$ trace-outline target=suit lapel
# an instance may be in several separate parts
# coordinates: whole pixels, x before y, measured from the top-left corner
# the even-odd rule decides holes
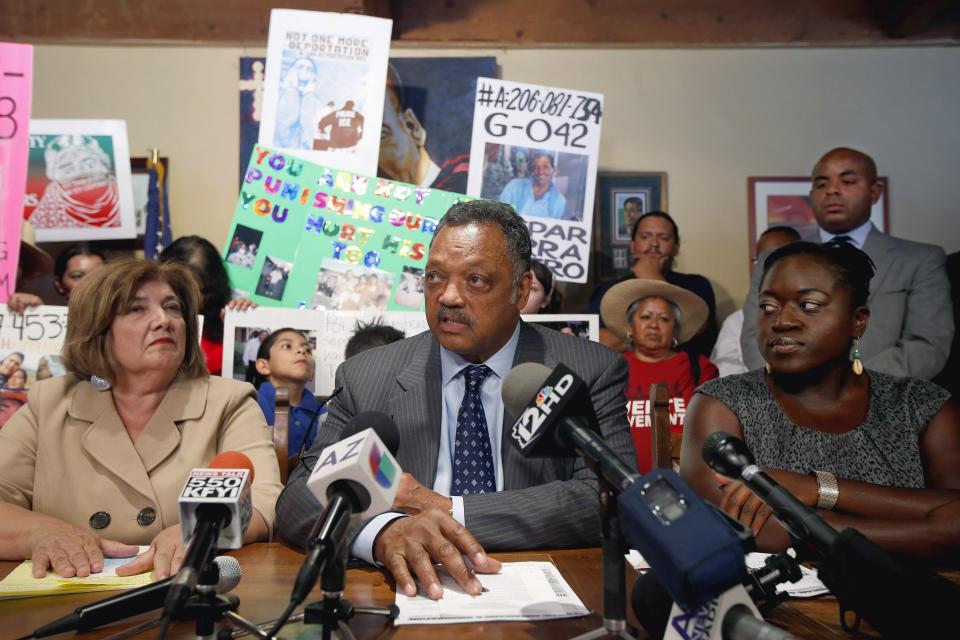
[[[504,482],[503,490],[521,489],[530,486],[531,471],[536,477],[542,477],[542,469],[546,460],[542,458],[525,458],[512,443],[511,429],[513,421],[504,407],[501,441],[501,456]],[[523,362],[533,362],[551,366],[556,363],[548,363],[545,345],[542,338],[533,328],[521,321],[519,339],[513,363],[514,367]]]
[[[892,288],[883,284],[890,273],[895,263],[894,242],[890,237],[873,228],[868,235],[864,244],[864,250],[874,263],[876,270],[874,277],[871,281],[868,303],[872,300],[877,292],[890,290]]]
[[[427,487],[433,487],[436,477],[442,409],[441,368],[438,343],[428,334],[424,334],[422,339],[427,343],[425,348],[412,349],[414,356],[396,378],[398,389],[389,397],[388,406],[391,417],[398,426],[403,444],[398,451],[398,460],[402,468],[416,477]]]
[[[170,388],[141,435],[134,444],[148,474],[170,455],[180,447],[182,434],[176,423],[201,417],[205,408],[209,379],[203,378],[186,381],[178,378]]]
[[[91,423],[81,438],[81,446],[88,455],[108,472],[114,475],[119,482],[126,484],[145,497],[151,500],[155,499],[153,487],[143,466],[140,462],[139,454],[129,436],[113,404],[112,395],[107,391],[98,391],[89,384],[82,382],[72,401],[68,412],[74,418]]]

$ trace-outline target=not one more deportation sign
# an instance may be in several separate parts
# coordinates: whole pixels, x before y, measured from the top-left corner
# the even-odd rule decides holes
[[[604,96],[595,93],[548,87],[480,77],[477,87],[467,194],[509,203],[526,219],[534,246],[533,256],[547,265],[559,280],[586,283]]]

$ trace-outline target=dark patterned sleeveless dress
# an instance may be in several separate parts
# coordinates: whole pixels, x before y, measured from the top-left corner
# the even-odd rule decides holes
[[[761,467],[769,467],[802,473],[818,470],[830,471],[841,478],[889,486],[921,488],[925,486],[924,472],[919,451],[919,440],[928,423],[950,396],[949,392],[934,384],[920,379],[896,377],[869,370],[870,396],[866,418],[860,425],[843,434],[827,433],[793,425],[777,403],[765,383],[762,368],[744,374],[727,376],[707,382],[696,390],[720,401],[738,416],[747,444]]]

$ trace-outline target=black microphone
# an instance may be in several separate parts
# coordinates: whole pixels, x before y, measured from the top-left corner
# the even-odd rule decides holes
[[[211,462],[209,468],[194,469],[190,474],[179,499],[181,532],[185,543],[189,535],[189,543],[184,560],[168,591],[163,613],[165,618],[172,616],[192,594],[203,571],[207,568],[217,548],[240,548],[252,517],[252,503],[251,490],[254,474],[253,464],[245,454],[232,451],[219,454]]]
[[[53,622],[38,628],[33,632],[32,637],[41,638],[71,631],[83,632],[155,609],[163,607],[173,576],[135,589],[127,590],[121,593],[78,608],[73,612]],[[218,568],[219,578],[216,588],[217,593],[226,593],[235,588],[239,582],[242,574],[239,563],[235,558],[228,556],[219,556],[213,559]]]
[[[826,553],[840,535],[812,509],[801,502],[757,466],[751,451],[742,440],[727,432],[717,431],[709,435],[703,444],[702,455],[706,463],[717,472],[728,477],[742,480],[747,487],[773,509],[774,516],[795,538],[812,543],[820,553]]]
[[[399,446],[399,432],[395,423],[383,413],[368,410],[355,416],[345,425],[341,440],[325,448],[321,453],[307,482],[308,489],[325,505],[310,534],[303,564],[296,577],[288,607],[268,635],[275,635],[288,619],[294,608],[306,599],[329,561],[343,550],[347,528],[353,515],[359,518],[377,515],[391,509],[402,471],[394,458]]]
[[[722,431],[713,433],[706,439],[702,452],[705,460],[714,470],[731,477],[740,477],[751,490],[774,509],[775,516],[794,536],[812,544],[819,555],[818,576],[839,600],[841,611],[852,610],[869,622],[886,637],[938,637],[943,630],[955,626],[953,611],[960,600],[960,587],[929,570],[912,562],[901,562],[852,527],[838,533],[812,510],[794,497],[775,481],[757,468],[752,455],[745,443],[731,434]],[[904,610],[912,615],[903,615]]]
[[[588,467],[620,491],[626,489],[639,477],[605,442],[601,436],[587,386],[575,373],[563,364],[559,364],[553,371],[540,363],[523,363],[513,368],[504,379],[501,393],[506,411],[517,419],[510,432],[512,443],[525,457],[554,456],[569,456],[571,449],[584,459]]]

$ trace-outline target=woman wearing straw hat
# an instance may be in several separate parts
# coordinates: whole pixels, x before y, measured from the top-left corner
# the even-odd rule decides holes
[[[692,355],[680,350],[680,346],[695,336],[708,317],[708,307],[700,297],[689,291],[660,280],[630,279],[614,286],[603,297],[600,308],[602,318],[607,327],[630,345],[630,350],[624,353],[629,365],[629,380],[626,388],[627,412],[638,457],[639,470],[644,473],[652,468],[652,454],[649,409],[649,385],[663,383],[668,386],[671,433],[682,433],[686,405],[698,385],[718,376],[718,369],[705,357]]]

